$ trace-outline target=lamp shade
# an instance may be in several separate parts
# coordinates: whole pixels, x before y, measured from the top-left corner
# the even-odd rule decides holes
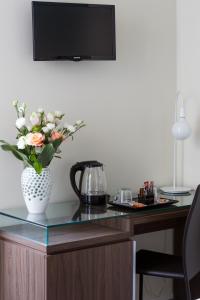
[[[176,140],[184,140],[188,138],[191,134],[191,129],[186,119],[183,100],[182,98],[182,104],[180,108],[179,117],[178,121],[176,121],[172,128],[172,133]]]
[[[186,119],[184,118],[186,117],[180,117],[180,119],[173,125],[172,129],[172,133],[176,140],[184,140],[188,138],[191,134],[191,129]]]

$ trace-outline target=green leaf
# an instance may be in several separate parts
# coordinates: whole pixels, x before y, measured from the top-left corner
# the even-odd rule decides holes
[[[61,144],[63,140],[62,139],[58,139],[54,141],[53,140],[52,144],[55,150],[55,152],[56,152],[58,148]]]
[[[40,132],[41,130],[41,126],[39,125],[37,125],[32,128],[32,132]]]
[[[53,158],[55,153],[55,150],[52,144],[51,143],[47,145],[43,148],[43,150],[39,156],[38,155],[38,160],[39,162],[44,168],[48,166]]]
[[[24,126],[20,131],[23,136],[25,136],[29,133],[29,129],[28,131],[27,127]]]
[[[23,157],[22,159],[21,155],[19,155],[17,151],[14,150],[8,145],[5,144],[1,146],[2,150],[7,151],[13,152],[11,153],[18,159],[23,161]]]
[[[4,144],[0,146],[3,149],[1,150],[8,151],[12,152],[12,153],[16,158],[29,164],[27,156],[19,150],[18,149],[16,145],[12,145],[5,143]]]
[[[32,153],[29,157],[29,159],[32,163],[33,162],[37,161],[37,159],[35,155],[33,154]]]
[[[36,160],[33,164],[33,166],[35,170],[38,174],[41,174],[43,168],[41,164],[40,165],[39,161]]]

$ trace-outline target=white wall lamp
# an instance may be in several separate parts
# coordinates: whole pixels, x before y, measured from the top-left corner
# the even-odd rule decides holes
[[[183,98],[180,92],[178,92],[176,101],[175,106],[175,122],[172,128],[172,134],[174,138],[174,144],[173,165],[173,186],[165,186],[160,188],[161,192],[168,194],[183,194],[188,193],[192,189],[187,187],[177,186],[176,180],[177,174],[177,141],[179,140],[183,142],[185,139],[189,138],[192,132],[192,131],[186,119],[184,104]],[[180,109],[177,116],[178,107],[180,104]]]

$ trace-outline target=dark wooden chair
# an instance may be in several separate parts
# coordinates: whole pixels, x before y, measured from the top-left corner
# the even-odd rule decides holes
[[[184,281],[187,298],[184,300],[194,300],[200,297],[200,184],[196,191],[192,205],[189,212],[185,226],[184,233],[182,249],[182,257],[146,250],[141,250],[137,252],[136,259],[136,273],[140,275],[139,290],[139,300],[143,300],[143,276],[145,275],[169,278],[180,280]]]

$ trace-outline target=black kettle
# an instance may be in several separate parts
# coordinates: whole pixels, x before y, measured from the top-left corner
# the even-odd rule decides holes
[[[82,161],[84,162],[79,162],[72,166],[70,173],[70,179],[72,187],[82,203],[90,205],[105,205],[107,201],[108,195],[106,194],[107,186],[106,178],[103,164],[97,161]],[[80,172],[79,182],[77,186],[76,180],[76,176],[77,172]]]

